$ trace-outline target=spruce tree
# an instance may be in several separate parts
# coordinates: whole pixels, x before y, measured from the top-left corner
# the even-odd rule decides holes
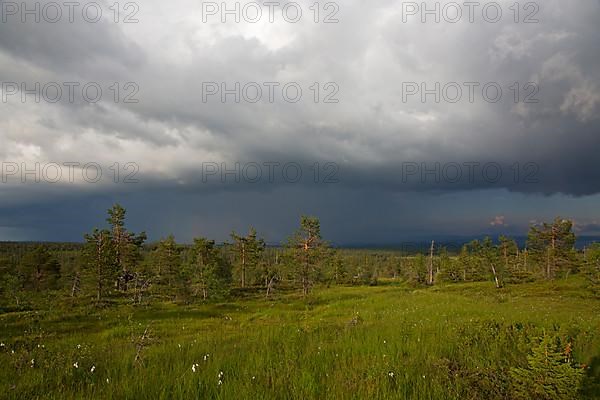
[[[572,343],[565,343],[557,336],[545,334],[539,339],[539,343],[534,347],[531,354],[527,356],[528,364],[526,368],[511,368],[510,373],[512,381],[513,394],[512,398],[517,399],[556,400],[574,400],[578,398],[578,394],[584,373],[582,369],[575,366],[571,354]]]

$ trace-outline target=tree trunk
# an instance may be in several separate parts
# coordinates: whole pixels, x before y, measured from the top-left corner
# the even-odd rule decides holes
[[[433,259],[434,245],[434,241],[431,242],[430,253],[430,258],[428,268],[428,283],[429,285],[433,285],[434,281],[433,268]]]
[[[546,273],[548,281],[550,278],[551,280],[551,275],[550,258],[550,254],[551,250],[550,247],[547,251],[547,258]]]
[[[268,283],[267,286],[266,297],[268,298],[272,291],[274,281],[276,277],[274,275]]]
[[[97,301],[99,302],[101,298],[102,286],[102,260],[101,253],[103,244],[102,241],[102,235],[100,235],[99,242],[97,246],[97,261],[96,259],[97,265]]]
[[[492,263],[491,266],[491,267],[493,274],[496,288],[500,288],[501,287],[499,281],[495,267]]]
[[[304,297],[308,295],[309,287],[309,254],[308,256],[309,246],[308,242],[307,240],[304,244],[304,263],[302,277],[303,291],[303,295]]]
[[[76,294],[79,290],[80,280],[79,273],[76,273],[74,277],[71,294],[71,297],[75,297]]]
[[[241,286],[243,288],[245,288],[246,276],[246,269],[245,250],[245,244],[246,243],[242,242],[241,249],[241,265],[242,263]]]

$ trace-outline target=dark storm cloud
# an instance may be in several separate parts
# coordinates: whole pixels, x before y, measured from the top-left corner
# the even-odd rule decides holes
[[[104,19],[94,25],[76,17],[76,22],[25,24],[14,18],[0,24],[0,79],[4,82],[98,82],[105,90],[101,103],[62,100],[56,104],[21,102],[18,95],[0,104],[0,155],[5,162],[94,161],[106,166],[134,161],[139,167],[139,185],[125,188],[103,183],[90,187],[71,185],[51,190],[42,185],[30,190],[14,184],[0,202],[15,211],[19,204],[57,204],[65,198],[85,210],[86,200],[103,195],[113,198],[141,193],[136,199],[163,198],[165,194],[219,198],[214,215],[224,216],[223,198],[244,202],[244,194],[272,206],[286,198],[280,194],[294,188],[299,209],[304,205],[302,191],[319,194],[324,185],[314,185],[308,168],[315,163],[336,163],[338,183],[325,187],[339,201],[351,195],[372,218],[365,225],[381,223],[376,210],[398,211],[389,197],[405,196],[419,203],[418,194],[428,196],[487,190],[505,190],[515,195],[526,194],[585,196],[600,192],[600,167],[596,151],[600,144],[599,2],[577,1],[569,4],[554,0],[540,3],[539,24],[515,24],[508,9],[512,2],[501,1],[505,14],[501,22],[420,23],[418,15],[402,23],[402,2],[382,1],[368,3],[351,1],[340,4],[339,24],[313,24],[308,13],[301,23],[220,23],[218,16],[203,24],[198,2],[182,1],[171,4],[151,0],[140,5],[137,24],[114,23],[106,2]],[[272,161],[302,163],[305,179],[291,186],[286,180],[226,183],[203,180],[204,163],[261,164]],[[235,82],[297,82],[304,90],[302,101],[292,104],[282,100],[280,91],[274,102],[221,102],[216,95],[203,102],[203,82],[226,82],[231,89]],[[504,91],[499,103],[486,102],[478,89],[473,103],[464,98],[456,103],[413,96],[404,101],[402,91],[404,82],[426,83],[430,89],[436,83],[497,82]],[[138,103],[110,102],[110,85],[132,82],[139,86]],[[315,83],[335,82],[339,87],[337,104],[314,103],[310,87]],[[536,82],[538,103],[524,103],[527,82]],[[480,169],[489,163],[500,167],[502,176],[496,181],[493,169],[484,175]],[[318,211],[334,215],[338,206],[332,201]],[[519,82],[519,102],[513,102],[512,83]],[[483,227],[499,212],[479,216]],[[183,199],[179,210],[199,210]],[[479,168],[471,178],[467,164],[477,164]],[[457,180],[454,165],[461,166],[461,178]],[[3,216],[22,214],[8,210]]]

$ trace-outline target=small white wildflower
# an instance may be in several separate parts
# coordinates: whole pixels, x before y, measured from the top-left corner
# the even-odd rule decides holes
[[[178,344],[178,347],[181,348],[182,347],[181,344]]]
[[[5,347],[5,344],[4,343],[0,343],[0,347]]]
[[[90,370],[91,373],[94,373],[95,369],[95,366],[93,365]]]
[[[78,367],[78,362],[75,362],[73,365],[74,368],[78,368],[79,366]]]
[[[204,355],[203,359],[205,360],[203,361],[207,361],[210,355],[209,354],[205,354],[207,355]]]
[[[222,385],[222,380],[219,380],[218,383],[218,385]]]
[[[393,378],[395,374],[393,374],[395,373],[391,371],[388,373],[389,377]]]
[[[219,378],[222,378],[224,374],[223,371],[220,371],[218,375]]]
[[[195,374],[196,371],[196,368],[200,365],[196,363],[192,365],[192,370]]]
[[[33,358],[31,361],[31,366],[33,367],[35,365],[35,361]]]
[[[252,380],[255,380],[257,378],[254,376],[253,375]]]
[[[40,344],[37,344],[37,347],[40,348],[41,347]]]
[[[424,375],[421,377],[424,379],[427,377]]]
[[[109,383],[109,378],[106,378],[106,382]]]
[[[387,344],[387,341],[385,340],[382,342],[385,344]]]
[[[11,354],[14,354],[15,353],[14,350],[11,350]]]
[[[77,346],[77,349],[80,349],[81,347],[81,346],[79,343]]]

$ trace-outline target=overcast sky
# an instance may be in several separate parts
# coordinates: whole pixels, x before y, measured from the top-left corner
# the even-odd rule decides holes
[[[103,224],[105,210],[116,201],[127,207],[131,227],[157,240],[172,232],[180,242],[201,235],[224,241],[232,230],[244,231],[252,224],[271,242],[283,240],[295,228],[302,213],[320,216],[325,238],[337,243],[386,243],[444,237],[507,233],[524,234],[532,221],[549,220],[558,215],[574,219],[579,234],[600,234],[600,156],[600,0],[526,2],[498,1],[473,6],[443,1],[438,5],[439,23],[416,3],[389,0],[328,2],[301,1],[274,5],[241,1],[239,18],[222,12],[221,2],[146,0],[110,8],[111,1],[69,7],[59,3],[26,1],[28,13],[20,3],[2,1],[0,20],[0,160],[3,166],[0,187],[0,240],[81,240],[83,233]],[[427,10],[436,10],[436,2],[427,1]],[[227,1],[228,10],[235,10],[235,2]]]

